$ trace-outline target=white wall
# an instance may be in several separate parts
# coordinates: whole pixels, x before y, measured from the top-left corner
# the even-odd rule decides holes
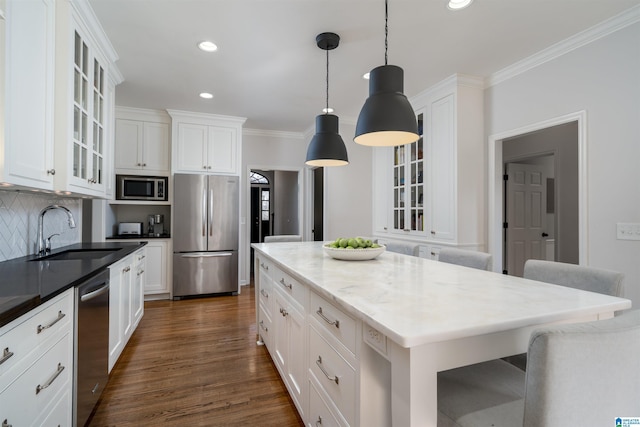
[[[585,258],[590,266],[620,271],[625,274],[626,296],[633,300],[635,309],[640,306],[640,241],[616,240],[616,222],[640,222],[640,169],[637,164],[640,157],[640,35],[640,23],[636,23],[525,72],[488,88],[485,94],[485,127],[487,136],[504,133],[508,131],[583,110],[586,110],[587,190],[587,237],[587,253]]]
[[[324,240],[328,241],[340,237],[363,236],[370,236],[373,230],[372,221],[373,216],[372,193],[372,148],[359,145],[352,141],[355,134],[355,125],[340,120],[340,133],[346,145],[349,161],[348,165],[339,167],[325,168],[324,175],[325,184],[324,189],[325,198],[324,215]]]
[[[241,191],[241,227],[240,262],[241,266],[240,277],[241,283],[249,283],[250,269],[249,261],[250,234],[249,225],[250,193],[248,179],[250,169],[279,170],[299,171],[301,177],[299,181],[301,210],[299,216],[301,232],[306,240],[312,239],[310,231],[312,215],[311,184],[312,172],[305,164],[307,147],[315,130],[312,123],[306,134],[249,130],[245,128],[243,135],[242,171],[245,175]],[[324,169],[324,239],[329,240],[338,236],[361,235],[370,235],[372,228],[372,188],[371,181],[372,165],[371,148],[354,144],[355,124],[340,120],[340,132],[347,147],[350,165]]]

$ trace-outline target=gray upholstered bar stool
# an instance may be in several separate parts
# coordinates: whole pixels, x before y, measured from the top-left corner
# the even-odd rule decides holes
[[[492,255],[482,252],[452,248],[442,248],[439,253],[438,257],[438,261],[484,270],[491,270]]]
[[[623,295],[623,283],[624,275],[618,272],[596,268],[565,263],[550,261],[529,259],[525,263],[523,277],[525,278],[569,287],[608,295],[622,297]]]
[[[390,242],[382,242],[385,246],[387,251],[408,255],[415,256],[419,256],[419,245],[417,244],[401,242],[394,242],[388,241]]]
[[[613,296],[622,297],[624,292],[623,285],[624,274],[618,272],[573,264],[542,260],[529,259],[525,262],[523,276],[524,278],[603,294]],[[526,369],[527,361],[526,354],[522,354],[509,357],[503,359],[524,370]]]
[[[640,310],[633,310],[608,320],[546,327],[535,330],[531,335],[528,348],[529,364],[526,373],[500,359],[438,373],[438,389],[439,427],[452,426],[538,427],[573,426],[613,426],[615,418],[640,415],[640,364],[637,357],[640,352]]]
[[[264,241],[264,243],[281,242],[301,242],[303,238],[299,235],[273,235],[271,236],[265,236]]]

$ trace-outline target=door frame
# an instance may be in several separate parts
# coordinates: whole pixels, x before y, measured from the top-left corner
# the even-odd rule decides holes
[[[587,118],[586,109],[576,112],[488,136],[488,250],[493,256],[493,271],[502,272],[504,268],[503,239],[503,214],[504,204],[503,163],[502,147],[504,140],[558,125],[574,122],[578,122],[578,225],[579,233],[578,237],[579,265],[588,265],[588,212],[587,135]]]

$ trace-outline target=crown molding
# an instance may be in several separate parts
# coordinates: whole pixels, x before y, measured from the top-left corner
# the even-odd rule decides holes
[[[304,133],[300,132],[277,131],[271,130],[252,129],[248,128],[243,128],[242,130],[243,136],[251,136],[268,137],[279,138],[300,139],[304,139]]]
[[[553,45],[537,53],[498,71],[487,78],[485,82],[485,87],[490,87],[523,73],[543,64],[622,29],[640,21],[640,5],[632,8],[622,13]]]

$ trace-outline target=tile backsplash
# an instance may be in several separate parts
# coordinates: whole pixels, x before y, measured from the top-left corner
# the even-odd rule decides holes
[[[44,219],[44,238],[54,234],[59,234],[51,238],[51,245],[53,249],[80,242],[82,235],[82,205],[79,199],[60,198],[53,195],[49,195],[16,191],[0,191],[0,261],[11,259],[35,253],[37,244],[38,215],[43,208],[55,204],[64,206],[72,212],[76,223],[76,228],[70,230],[66,214],[60,210],[53,210],[46,213]]]

